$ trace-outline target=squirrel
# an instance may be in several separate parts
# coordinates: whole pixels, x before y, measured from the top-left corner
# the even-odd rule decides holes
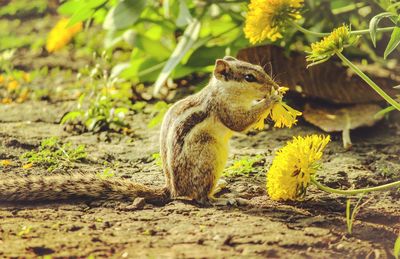
[[[109,178],[103,179],[95,175],[76,174],[68,175],[13,177],[0,178],[0,202],[37,201],[53,201],[77,198],[108,199],[108,200],[144,198],[147,203],[164,204],[173,199],[182,198],[193,200],[200,204],[209,204],[216,200],[213,196],[228,157],[228,142],[234,132],[244,132],[261,119],[262,114],[274,104],[274,91],[279,87],[260,66],[241,61],[227,55],[222,59],[217,59],[209,84],[200,91],[181,100],[172,105],[165,115],[161,126],[160,137],[160,152],[166,183],[164,187],[153,188],[124,179]]]

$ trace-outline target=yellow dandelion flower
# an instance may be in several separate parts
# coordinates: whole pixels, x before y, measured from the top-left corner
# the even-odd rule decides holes
[[[270,115],[271,109],[269,109],[265,111],[260,117],[259,121],[257,122],[252,126],[249,127],[252,128],[253,128],[257,130],[261,130],[264,129],[265,125],[265,123],[264,122],[266,118]]]
[[[1,84],[5,81],[5,77],[2,75],[0,75],[0,84]]]
[[[297,123],[297,117],[303,114],[302,113],[292,108],[285,103],[281,100],[272,105],[272,107],[264,112],[261,116],[259,121],[253,125],[253,129],[258,129],[260,130],[264,128],[264,121],[269,115],[274,122],[275,122],[274,126],[279,128],[286,127],[290,128]],[[288,90],[288,87],[279,87],[276,94],[280,100],[283,96]]]
[[[300,137],[294,137],[293,140],[288,142],[286,146],[278,150],[268,173],[267,188],[268,193],[271,199],[276,200],[299,200],[305,193],[313,174],[315,174],[319,166],[317,162],[321,159],[324,149],[330,140],[330,136],[326,136],[310,135],[312,136]]]
[[[47,39],[46,48],[49,53],[54,52],[62,48],[67,44],[70,42],[74,35],[81,31],[82,29],[82,22],[80,22],[74,25],[67,28],[68,22],[69,24],[69,19],[65,18],[60,19],[50,32]]]
[[[112,87],[107,87],[101,88],[103,89],[101,91],[103,95],[111,95],[111,96],[115,95],[119,93],[118,89],[114,86],[110,86]]]
[[[10,92],[15,90],[19,88],[20,85],[18,81],[14,80],[10,81],[7,85],[7,90]]]
[[[251,1],[248,7],[249,10],[246,18],[244,30],[246,38],[253,44],[260,42],[268,38],[271,41],[275,41],[279,38],[282,38],[282,34],[288,26],[290,22],[301,18],[300,9],[303,5],[303,0],[251,0]]]
[[[290,128],[297,123],[297,116],[303,115],[302,114],[302,113],[292,108],[285,103],[281,101],[273,105],[270,115],[271,115],[271,119],[275,122],[274,127],[283,128],[281,127],[286,127]]]
[[[12,165],[12,162],[9,160],[0,160],[0,165],[4,167]]]
[[[31,82],[31,78],[29,73],[23,72],[22,77],[24,81],[28,83]]]
[[[22,103],[26,101],[29,97],[29,89],[25,88],[26,89],[23,89],[16,100],[17,103]]]
[[[21,167],[24,169],[31,169],[29,168],[33,167],[33,163],[29,163],[24,165]]]
[[[6,97],[2,99],[1,102],[3,104],[11,104],[12,103],[12,99],[8,97]]]
[[[332,31],[329,35],[324,37],[320,42],[312,43],[311,46],[311,50],[310,54],[306,57],[307,61],[311,62],[310,66],[314,65],[319,64],[328,60],[332,56],[339,52],[342,52],[344,48],[351,45],[355,43],[358,38],[359,37],[351,35],[348,26],[344,25]]]

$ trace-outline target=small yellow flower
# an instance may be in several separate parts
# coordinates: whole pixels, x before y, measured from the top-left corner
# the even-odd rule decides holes
[[[290,22],[301,18],[300,11],[303,5],[303,0],[251,0],[245,23],[244,31],[246,36],[252,44],[268,39],[275,42],[278,38],[282,38],[282,34],[288,26]]]
[[[102,92],[103,95],[111,95],[111,96],[115,95],[119,93],[119,90],[114,86],[110,86],[112,87],[106,87],[102,88],[101,92]]]
[[[271,109],[269,109],[265,111],[260,117],[259,121],[257,122],[252,126],[249,128],[253,128],[257,130],[261,130],[264,129],[265,125],[264,121],[265,121],[266,118],[270,115],[271,111]]]
[[[293,125],[297,123],[297,118],[295,117],[302,115],[302,113],[292,108],[285,103],[281,101],[273,105],[270,115],[271,115],[271,119],[275,122],[274,127],[283,128],[281,127],[286,127],[291,128],[292,126]]]
[[[24,169],[30,169],[33,165],[33,163],[29,163],[24,165],[21,167]]]
[[[271,108],[267,110],[261,115],[260,119],[257,123],[253,125],[253,128],[260,130],[264,128],[264,121],[269,115],[274,122],[275,122],[274,126],[279,128],[286,127],[290,128],[297,123],[297,117],[303,114],[302,113],[292,108],[285,103],[281,100],[273,104]],[[279,87],[276,94],[278,95],[279,99],[282,99],[283,95],[287,92],[288,88],[286,87]]]
[[[1,102],[3,104],[8,104],[12,103],[12,99],[8,97],[6,97],[2,99]]]
[[[288,142],[286,146],[277,151],[271,167],[268,172],[267,189],[269,195],[272,200],[298,200],[305,195],[306,189],[310,182],[312,174],[315,174],[319,166],[317,162],[321,159],[324,149],[330,140],[330,136],[326,136],[310,135],[312,136],[300,137],[294,137],[293,140]]]
[[[344,25],[340,27],[333,30],[330,35],[323,38],[320,42],[312,43],[311,46],[311,50],[310,54],[306,57],[307,61],[311,62],[310,66],[322,63],[328,60],[332,56],[339,52],[342,52],[344,48],[351,45],[355,43],[358,38],[359,37],[351,35],[348,26]]]
[[[7,85],[7,90],[10,92],[15,90],[19,88],[20,85],[18,81],[14,80],[10,81]]]
[[[31,80],[30,74],[25,72],[23,72],[22,77],[25,82],[29,83]]]
[[[46,45],[46,48],[49,53],[54,52],[62,48],[67,44],[70,42],[74,35],[81,31],[83,26],[82,27],[82,22],[77,23],[74,25],[67,28],[68,22],[69,24],[69,19],[65,18],[62,18],[49,33]]]
[[[12,165],[12,162],[9,160],[1,160],[0,163],[0,165],[4,167]]]
[[[28,99],[29,95],[29,90],[26,88],[24,88],[21,92],[16,100],[17,103],[22,103],[26,101]]]
[[[1,84],[5,81],[5,77],[2,75],[0,75],[0,84]]]

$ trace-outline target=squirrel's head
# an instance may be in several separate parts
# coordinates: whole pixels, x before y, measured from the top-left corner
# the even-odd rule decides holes
[[[219,90],[227,94],[229,98],[236,97],[244,101],[246,100],[253,101],[271,97],[271,93],[279,87],[264,70],[261,66],[256,65],[238,60],[229,56],[227,56],[222,59],[217,59],[215,65],[213,75],[214,79],[217,83]]]

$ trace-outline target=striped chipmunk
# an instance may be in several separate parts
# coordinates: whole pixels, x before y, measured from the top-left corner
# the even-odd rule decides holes
[[[170,107],[163,120],[160,135],[160,151],[166,183],[164,187],[152,188],[126,179],[110,178],[102,179],[95,175],[76,174],[66,175],[15,177],[0,177],[0,202],[39,201],[55,201],[82,198],[114,200],[124,199],[132,200],[138,197],[144,198],[148,203],[164,204],[172,199],[180,198],[193,200],[200,204],[216,204],[222,201],[213,197],[220,177],[226,163],[228,155],[228,142],[234,132],[243,132],[259,121],[262,115],[274,102],[277,85],[260,66],[237,60],[232,57],[228,56],[222,59],[217,59],[212,76],[208,85],[199,92],[180,100]]]

